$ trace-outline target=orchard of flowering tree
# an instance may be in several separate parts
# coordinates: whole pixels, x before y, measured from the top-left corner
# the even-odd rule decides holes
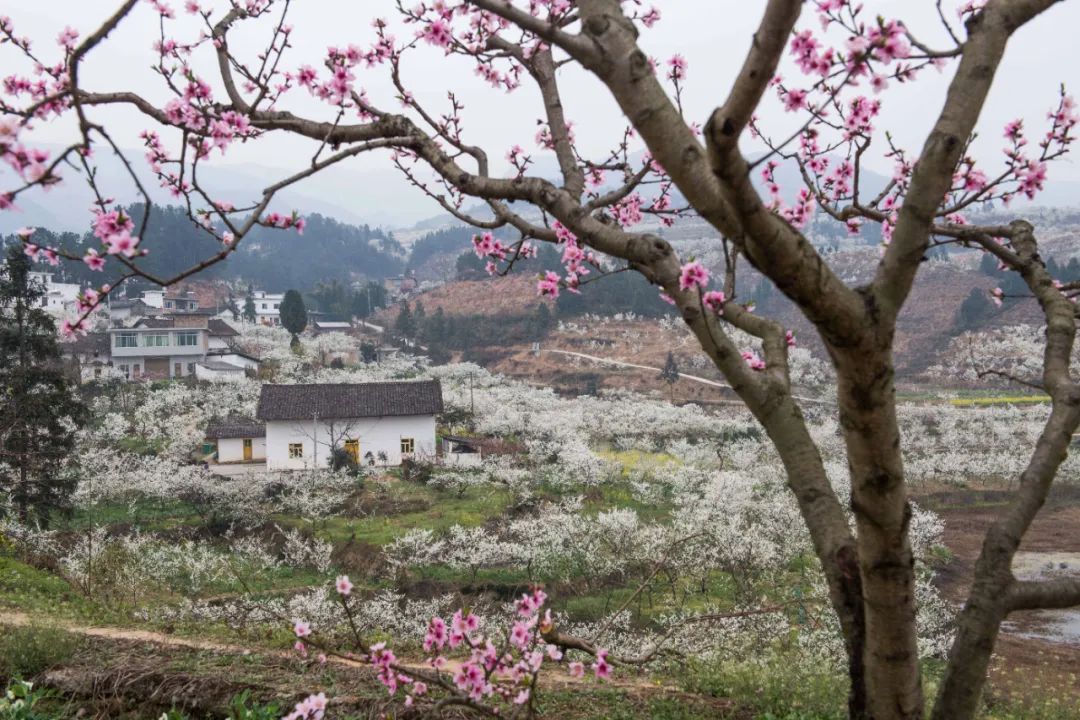
[[[292,0],[130,0],[102,10],[97,25],[36,37],[21,28],[18,3],[1,18],[0,213],[16,215],[30,204],[46,206],[59,184],[89,187],[88,241],[54,245],[34,226],[15,233],[27,256],[45,267],[81,264],[108,280],[85,290],[58,332],[71,339],[90,331],[111,292],[134,280],[172,286],[230,258],[257,228],[275,228],[305,243],[305,207],[279,207],[281,195],[369,155],[395,169],[436,209],[476,229],[471,248],[494,277],[528,267],[547,244],[560,254],[559,269],[536,272],[535,295],[603,294],[606,275],[636,272],[669,304],[735,402],[708,410],[631,392],[566,397],[465,364],[432,365],[407,355],[371,365],[332,368],[320,359],[349,337],[319,336],[290,351],[288,332],[248,327],[239,340],[270,363],[276,382],[341,382],[414,377],[442,378],[449,429],[498,441],[477,467],[266,473],[223,479],[189,457],[213,416],[253,414],[259,384],[124,384],[88,399],[91,422],[69,429],[79,450],[68,511],[47,525],[6,512],[0,541],[27,575],[54,573],[77,590],[80,614],[111,606],[126,622],[181,630],[195,640],[289,646],[286,658],[306,669],[280,713],[289,718],[351,717],[320,668],[362,666],[380,687],[363,712],[376,716],[585,717],[601,682],[654,704],[601,711],[596,717],[669,716],[704,697],[727,698],[767,717],[922,718],[1065,717],[1004,708],[992,682],[995,646],[1017,613],[1080,607],[1080,577],[1015,572],[1019,547],[1056,486],[1077,476],[1069,448],[1080,424],[1080,388],[1074,375],[1078,282],[1053,277],[1026,207],[1049,187],[1052,167],[1067,157],[1080,116],[1066,84],[1001,127],[980,120],[1015,38],[1063,14],[1062,0],[975,0],[915,3],[781,0],[738,4],[757,24],[731,67],[697,67],[681,54],[652,58],[649,40],[665,23],[665,8],[630,0],[451,0],[363,3],[370,23],[335,25],[314,57]],[[985,293],[992,304],[1027,303],[1038,320],[959,334],[924,366],[937,391],[985,382],[1037,392],[1037,402],[970,407],[897,398],[897,326],[933,253],[987,255],[1013,282]],[[962,586],[944,592],[945,525],[929,505],[935,490],[985,484],[999,492]],[[162,190],[218,248],[175,273],[152,272],[142,245]],[[263,144],[290,170],[239,197],[215,192],[212,177],[223,158]],[[509,147],[492,147],[459,85],[490,85],[485,115],[497,115],[507,93],[532,102],[526,135]],[[879,256],[868,280],[853,282],[830,263],[810,231],[823,221],[853,236],[873,235]],[[131,24],[152,29],[124,57],[153,71],[153,87],[91,69]],[[749,303],[747,275],[769,281],[814,332],[809,339]],[[915,141],[889,125],[917,109],[889,106],[901,91],[926,86],[927,131]],[[669,233],[691,218],[708,226],[712,262],[680,252]],[[766,706],[768,681],[814,686],[815,707]],[[675,700],[648,697],[646,678],[694,677]],[[435,56],[440,86],[416,89],[417,59]],[[700,22],[721,24],[736,4],[702,3]],[[1041,67],[1056,83],[1070,83],[1073,67]],[[926,5],[934,22],[908,22],[909,6]],[[67,128],[64,144],[40,141],[42,129]],[[114,198],[124,195],[143,205],[137,219]]]

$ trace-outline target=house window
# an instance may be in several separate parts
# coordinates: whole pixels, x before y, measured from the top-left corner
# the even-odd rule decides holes
[[[144,339],[144,347],[162,347],[169,346],[169,336],[166,334],[154,334],[152,335],[146,335]]]
[[[140,374],[140,365],[136,363],[133,367],[133,370],[134,376],[138,377]]]
[[[303,443],[289,443],[288,448],[288,457],[291,459],[296,459],[303,458]]]
[[[93,372],[93,377],[96,378],[100,378],[101,376],[101,369],[99,368],[95,368]]]
[[[187,368],[188,374],[191,375],[195,373],[195,363],[188,363]]]
[[[408,454],[410,455],[414,453],[415,442],[413,438],[401,438],[401,454],[405,455]]]
[[[196,346],[198,343],[198,332],[194,331],[176,332],[176,344],[179,346]]]
[[[117,333],[115,341],[115,346],[118,348],[133,348],[138,346],[137,338],[137,334],[132,332],[126,332],[124,333]]]
[[[265,310],[269,307],[268,306],[267,303],[262,303],[262,309]]]
[[[125,364],[120,364],[119,369],[120,371],[126,379],[130,378],[129,370],[129,366]]]

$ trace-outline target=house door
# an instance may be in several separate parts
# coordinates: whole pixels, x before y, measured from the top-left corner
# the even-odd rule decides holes
[[[243,461],[251,461],[253,456],[252,449],[253,441],[249,438],[245,438],[243,441]]]
[[[182,363],[174,363],[174,372],[173,377],[182,377]]]
[[[345,450],[352,458],[354,462],[359,463],[360,459],[360,453],[359,440],[354,439],[345,441]]]

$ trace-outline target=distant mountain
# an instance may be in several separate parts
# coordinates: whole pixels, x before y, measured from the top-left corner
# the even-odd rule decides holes
[[[270,209],[282,212],[297,210],[305,214],[318,214],[348,223],[387,227],[407,226],[430,215],[436,205],[408,183],[398,170],[388,165],[367,169],[373,162],[361,163],[351,166],[334,166],[276,194]],[[0,212],[0,234],[10,233],[22,226],[45,227],[58,231],[82,232],[90,228],[89,209],[94,198],[86,181],[72,170],[61,168],[65,181],[47,190],[35,189],[18,197],[15,210]],[[215,200],[226,200],[240,206],[259,199],[263,188],[303,169],[303,159],[294,165],[283,167],[259,164],[222,164],[214,154],[205,165],[200,166],[200,180]],[[99,188],[123,205],[142,201],[125,169],[118,159],[101,151],[97,159]],[[143,160],[142,150],[126,150],[140,180],[154,203],[167,204],[179,202],[169,192],[161,188]],[[0,189],[11,185],[11,176],[0,174]]]
[[[231,257],[199,273],[200,278],[240,280],[274,292],[294,288],[308,290],[320,282],[379,279],[400,274],[404,268],[405,252],[390,233],[364,225],[350,225],[316,214],[308,216],[304,235],[292,231],[257,227],[246,237]],[[138,261],[143,269],[159,277],[170,277],[221,250],[220,243],[194,226],[179,207],[155,208],[141,245],[150,252]],[[54,244],[83,254],[86,247],[99,247],[100,243],[89,234],[61,233],[42,230],[34,238],[44,244]],[[63,263],[60,274],[71,281],[99,283],[115,281],[115,268],[96,274],[81,263]],[[140,206],[130,210],[137,221],[141,216]],[[11,234],[5,241],[15,242]]]

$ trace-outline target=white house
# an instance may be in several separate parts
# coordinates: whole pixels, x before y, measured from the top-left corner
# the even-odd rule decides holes
[[[284,293],[268,293],[264,291],[254,291],[252,295],[257,321],[261,324],[272,326],[280,326],[280,305],[283,301]]]
[[[227,345],[237,332],[221,320],[210,320],[202,314],[178,314],[161,318],[140,318],[132,327],[115,327],[108,330],[111,361],[120,375],[130,379],[142,378],[155,379],[193,376],[200,377],[196,366],[211,360],[216,363],[234,365],[235,369],[216,367],[208,370],[204,368],[203,379],[220,379],[223,372],[231,377],[242,377],[245,369],[253,365],[257,369],[258,361],[232,350]]]
[[[434,458],[436,451],[436,415],[444,411],[439,381],[402,381],[354,384],[263,385],[256,415],[266,426],[266,457],[268,469],[299,469],[328,466],[334,449],[344,449],[360,464],[397,466],[406,458]]]
[[[63,355],[72,365],[73,372],[77,370],[81,382],[85,383],[96,380],[105,380],[115,377],[119,377],[119,371],[113,367],[110,353],[109,336],[103,332],[91,332],[83,336],[79,336],[69,341],[61,342],[59,346]]]
[[[216,448],[217,463],[262,462],[266,459],[265,427],[262,423],[247,418],[231,417],[210,421],[206,431],[206,443]]]
[[[29,273],[31,278],[39,283],[44,291],[44,295],[41,299],[41,307],[55,317],[62,317],[72,311],[81,292],[80,284],[56,282],[52,273],[33,271]]]

